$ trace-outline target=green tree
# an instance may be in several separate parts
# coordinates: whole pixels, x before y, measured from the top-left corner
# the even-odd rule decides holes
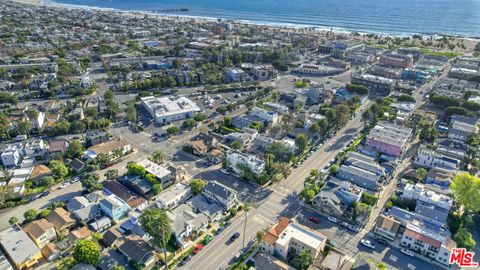
[[[465,228],[460,228],[454,236],[453,238],[454,240],[457,244],[459,248],[465,248],[468,250],[470,250],[475,247],[476,243],[476,242],[473,238],[472,234]]]
[[[18,218],[14,216],[12,217],[10,217],[9,222],[10,225],[14,225],[14,224],[18,223]]]
[[[51,212],[51,210],[49,209],[45,209],[41,211],[38,215],[39,218],[46,218]]]
[[[155,195],[156,195],[160,194],[163,190],[163,188],[162,184],[158,183],[156,185],[155,183],[152,187],[153,190]]]
[[[163,249],[164,255],[165,269],[168,270],[167,255],[167,244],[170,238],[171,234],[171,221],[168,216],[166,211],[156,208],[149,208],[144,211],[140,217],[140,223],[142,227],[153,239],[154,245],[158,247]]]
[[[145,176],[146,172],[145,168],[144,168],[136,163],[134,162],[132,162],[127,164],[127,174],[130,175],[136,175]]]
[[[106,171],[104,175],[108,180],[113,180],[117,178],[118,176],[118,170],[116,169],[110,169]]]
[[[332,175],[337,175],[337,174],[339,170],[339,166],[337,164],[333,164],[330,168],[329,170]]]
[[[97,165],[101,168],[102,168],[107,165],[107,164],[111,162],[111,158],[110,155],[104,153],[100,153],[95,159]]]
[[[238,150],[242,148],[243,147],[242,143],[238,141],[235,141],[231,143],[230,146],[232,148]]]
[[[280,162],[289,162],[293,154],[291,150],[282,143],[280,142],[274,142],[268,147],[267,148],[266,153],[273,154],[274,156],[274,160]]]
[[[197,122],[193,119],[189,118],[189,119],[184,120],[182,127],[188,129],[195,127],[197,124]]]
[[[29,222],[34,220],[35,218],[36,220],[37,215],[38,215],[36,210],[32,209],[29,209],[25,211],[23,215],[26,222]]]
[[[308,137],[304,134],[303,133],[298,135],[297,136],[295,139],[295,144],[297,148],[299,153],[304,153],[308,145]]]
[[[44,177],[41,181],[41,185],[47,187],[47,188],[51,188],[55,183],[55,182],[54,178],[50,176],[48,176]]]
[[[195,117],[193,119],[198,122],[202,122],[206,120],[207,119],[209,118],[206,115],[202,114],[198,113],[200,114],[195,115]]]
[[[414,103],[416,102],[415,98],[410,95],[407,95],[403,94],[405,95],[400,95],[397,99],[397,101],[402,102],[407,102]]]
[[[420,168],[416,170],[416,177],[418,180],[423,181],[427,175],[428,172],[427,171],[425,168]]]
[[[172,127],[167,128],[167,133],[171,135],[176,134],[181,131],[180,130],[177,126],[170,126]]]
[[[62,179],[68,175],[68,169],[63,162],[62,162],[58,160],[53,160],[49,163],[49,167],[52,172],[54,178],[57,179]]]
[[[302,251],[301,251],[299,256],[294,257],[294,258],[292,261],[292,265],[298,269],[301,270],[305,270],[309,268],[313,261],[313,259],[309,251],[310,250],[304,250]]]
[[[361,95],[366,95],[370,92],[369,91],[367,87],[363,85],[353,84],[348,84],[346,85],[346,89],[348,92],[355,93]]]
[[[86,173],[82,176],[81,181],[82,187],[85,188],[88,193],[90,193],[96,190],[101,190],[103,187],[101,183],[99,181],[99,177],[97,173],[93,172],[90,172]]]
[[[67,158],[71,159],[78,158],[82,156],[85,150],[81,143],[77,140],[73,140],[69,145],[66,150],[65,154]]]
[[[17,129],[20,134],[27,134],[25,135],[29,136],[30,132],[32,129],[32,124],[30,122],[26,121],[21,121],[17,123]]]
[[[82,263],[89,264],[94,266],[98,266],[97,265],[100,259],[100,248],[98,244],[94,241],[92,240],[82,240],[84,239],[76,241],[73,251],[73,257],[77,263]]]
[[[193,193],[196,194],[200,194],[202,192],[206,185],[206,182],[201,179],[192,179],[190,183],[190,187],[191,187]]]
[[[11,123],[9,119],[5,114],[1,113],[0,116],[0,134],[4,135],[5,137],[1,139],[9,139],[10,137],[10,133]]]
[[[462,205],[468,210],[476,212],[480,212],[480,178],[477,178],[467,173],[460,173],[455,176],[451,185],[450,184],[450,188],[457,202]]]

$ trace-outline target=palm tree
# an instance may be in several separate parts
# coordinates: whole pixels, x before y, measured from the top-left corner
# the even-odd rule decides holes
[[[250,206],[247,202],[245,205],[244,203],[244,208],[243,208],[245,215],[244,223],[243,238],[243,242],[242,246],[244,250],[245,247],[245,243],[246,227],[247,223],[248,213],[250,209]]]
[[[114,159],[115,159],[119,158],[123,156],[123,150],[122,148],[118,148],[114,150],[113,153]]]
[[[144,230],[153,238],[153,242],[157,247],[161,247],[163,249],[164,257],[165,269],[168,270],[167,253],[166,247],[171,235],[171,221],[168,216],[166,211],[158,208],[151,208],[144,211],[140,218],[140,222]]]
[[[32,124],[30,122],[26,121],[22,121],[17,124],[18,133],[25,134],[29,137],[29,133],[32,128]]]
[[[150,160],[153,161],[155,163],[160,163],[162,162],[164,157],[163,156],[163,152],[161,150],[157,150],[151,155]]]

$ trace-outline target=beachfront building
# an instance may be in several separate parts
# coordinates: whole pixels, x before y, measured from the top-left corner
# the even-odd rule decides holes
[[[194,102],[189,99],[185,97],[175,97],[171,96],[167,97],[159,97],[149,96],[141,98],[142,105],[151,115],[157,123],[165,124],[184,119],[193,117],[197,113],[201,111],[201,109]]]

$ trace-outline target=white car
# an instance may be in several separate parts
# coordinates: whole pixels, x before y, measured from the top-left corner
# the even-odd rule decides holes
[[[332,217],[328,217],[327,219],[333,223],[337,223],[338,222],[336,218]]]
[[[405,248],[403,248],[399,251],[402,253],[413,258],[414,256],[414,252]]]
[[[225,174],[229,175],[230,173],[225,169],[221,169],[220,171]]]
[[[59,186],[59,189],[62,189],[69,186],[71,184],[68,182],[66,182],[62,184]]]
[[[370,240],[362,239],[361,239],[360,243],[366,247],[373,249],[375,249],[375,244],[373,244]]]

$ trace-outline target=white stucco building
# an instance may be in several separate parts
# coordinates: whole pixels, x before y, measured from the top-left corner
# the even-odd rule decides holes
[[[194,102],[189,99],[185,97],[159,97],[150,96],[141,98],[142,104],[146,110],[150,113],[156,122],[161,124],[165,124],[184,119],[193,117],[197,113],[201,111],[201,109]]]
[[[241,153],[233,151],[228,151],[226,157],[227,160],[230,168],[236,173],[240,175],[241,175],[241,172],[239,168],[238,169],[238,164],[242,164],[246,165],[251,172],[257,175],[261,174],[265,169],[265,162],[257,157],[253,155],[248,155]]]

